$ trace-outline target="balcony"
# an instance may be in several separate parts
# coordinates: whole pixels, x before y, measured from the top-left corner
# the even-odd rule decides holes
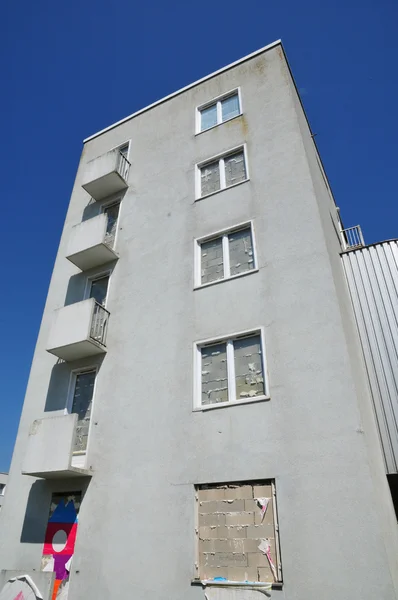
[[[85,171],[82,186],[90,195],[96,201],[100,200],[125,189],[129,186],[127,182],[130,166],[130,164],[126,157],[117,149],[116,149],[88,162]]]
[[[72,459],[78,419],[77,413],[55,417],[51,417],[35,420],[30,427],[27,446],[22,468],[22,474],[47,479],[56,479],[69,477],[86,476],[93,475],[90,470],[72,467]]]
[[[343,238],[343,242],[345,246],[345,250],[351,250],[361,248],[366,245],[365,244],[362,232],[360,225],[352,227],[342,230],[341,233]]]
[[[116,260],[118,256],[113,249],[115,235],[108,231],[108,215],[104,213],[93,218],[83,222],[73,227],[72,230],[67,251],[67,259],[83,271],[100,266],[112,260]]]
[[[109,312],[92,298],[80,302],[63,307],[55,311],[54,321],[51,329],[46,351],[66,361],[72,361],[100,354],[106,353],[106,337],[109,318]]]

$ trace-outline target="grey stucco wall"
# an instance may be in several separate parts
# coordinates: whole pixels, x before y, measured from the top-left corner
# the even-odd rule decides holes
[[[384,538],[388,563],[396,590],[398,590],[398,531],[395,512],[387,479],[380,440],[378,433],[366,369],[370,367],[364,361],[354,313],[341,256],[341,238],[335,234],[340,228],[331,191],[320,170],[316,147],[310,135],[304,113],[297,96],[293,91],[302,137],[310,169],[320,217],[323,229],[340,313],[342,325],[341,333],[343,337],[340,343],[342,348],[345,347],[349,358],[345,366],[351,371],[356,392],[356,399],[358,411],[358,425],[356,429],[358,435],[363,436],[367,452],[367,465],[362,465],[369,470],[370,478],[368,494],[372,499],[375,509],[374,513],[375,525],[379,524],[380,533]]]
[[[376,452],[357,431],[361,422],[356,379],[363,375],[353,371],[339,296],[344,296],[343,283],[335,275],[339,247],[332,241],[319,205],[330,200],[317,197],[299,116],[290,75],[280,46],[212,78],[88,142],[84,147],[44,312],[12,463],[8,494],[1,531],[0,569],[39,568],[50,492],[81,489],[81,481],[37,482],[20,474],[30,422],[49,414],[63,414],[71,369],[77,365],[60,365],[45,351],[53,310],[80,299],[86,277],[64,258],[71,228],[94,209],[81,185],[86,162],[131,138],[130,186],[122,202],[116,250],[121,255],[112,273],[107,306],[111,313],[106,358],[101,362],[95,394],[87,463],[95,470],[82,502],[70,591],[71,600],[119,597],[129,588],[137,599],[203,599],[202,589],[189,586],[194,572],[194,484],[276,478],[284,586],[274,597],[302,600],[351,598],[391,600],[396,597],[387,559],[386,534],[381,525],[375,481],[369,466],[369,453]],[[271,401],[192,413],[193,341],[264,326]],[[250,219],[254,221],[259,272],[193,291],[193,239]],[[251,181],[195,202],[194,167],[197,162],[246,142]],[[241,88],[244,115],[198,136],[194,136],[194,107],[237,86]],[[381,479],[378,458],[373,469]]]

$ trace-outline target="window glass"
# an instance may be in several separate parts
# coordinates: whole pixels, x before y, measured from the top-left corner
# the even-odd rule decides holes
[[[224,277],[222,242],[221,237],[201,244],[201,282],[202,284],[221,279]]]
[[[90,298],[94,298],[97,302],[103,306],[105,306],[107,294],[109,280],[109,276],[105,276],[91,281]]]
[[[75,438],[74,451],[85,451],[87,447],[87,443],[89,428],[91,413],[92,402],[96,371],[95,370],[77,374],[76,378],[72,409],[72,413],[77,413],[78,415]]]
[[[219,161],[217,161],[210,163],[205,166],[201,168],[201,195],[203,196],[220,189],[220,176]]]
[[[236,153],[225,157],[225,178],[227,187],[246,179],[246,171],[243,150]]]
[[[216,125],[217,125],[217,105],[215,104],[201,110],[201,131],[205,130]]]
[[[221,101],[222,113],[222,121],[225,121],[239,115],[240,111],[238,94],[235,94]]]
[[[264,395],[265,391],[263,370],[262,366],[261,345],[260,335],[250,336],[250,337],[233,340],[235,364],[236,399],[242,399]]]
[[[228,402],[227,358],[226,360],[226,343],[224,342],[201,348],[202,386],[202,405],[214,404],[215,403]]]
[[[252,244],[251,228],[249,227],[231,233],[228,235],[230,267],[230,276],[234,275],[254,269],[253,247]]]
[[[125,144],[119,148],[119,152],[125,157],[127,158],[127,156],[129,148],[129,144]]]
[[[120,206],[119,202],[106,207],[105,206],[104,212],[107,216],[107,224],[105,238],[105,243],[112,247],[115,240],[117,223],[119,212]]]

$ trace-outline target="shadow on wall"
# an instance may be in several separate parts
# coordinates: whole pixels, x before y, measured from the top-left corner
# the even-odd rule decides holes
[[[97,366],[99,373],[104,357],[102,356],[98,356],[96,357],[92,357],[72,363],[65,362],[59,359],[52,369],[45,404],[44,411],[48,412],[64,410],[67,405],[70,380],[70,376],[73,369],[78,368],[92,367],[93,365]]]
[[[90,477],[85,478],[73,478],[66,480],[38,480],[33,483],[30,490],[27,502],[24,521],[22,527],[20,539],[20,543],[44,544],[46,530],[50,511],[52,494],[57,493],[66,494],[71,493],[81,492],[83,500],[90,483]]]
[[[68,390],[70,374],[71,370],[69,364],[61,360],[56,363],[52,369],[46,399],[44,410],[46,412],[64,410],[67,403]]]
[[[82,218],[82,222],[86,221],[98,215],[99,213],[99,204],[92,198],[91,197],[89,202],[86,206],[83,211]]]
[[[101,207],[105,204],[107,204],[118,201],[122,201],[126,194],[128,190],[124,190],[124,191],[113,194],[111,196],[107,197],[100,201],[97,201],[92,198],[91,197],[88,203],[83,210],[81,222],[83,222],[95,217],[101,213]]]
[[[87,280],[87,273],[82,272],[75,275],[69,278],[68,286],[65,299],[65,306],[67,306],[83,300],[84,299],[85,291]]]
[[[98,275],[99,277],[106,272],[112,273],[116,263],[116,261],[111,261],[104,264],[97,268],[94,268],[84,272],[78,273],[70,277],[66,294],[64,306],[67,306],[81,301],[85,299],[86,289],[88,279]]]
[[[38,480],[33,483],[29,493],[25,515],[20,538],[21,543],[30,543],[43,544],[48,518],[49,509],[51,501],[51,488],[46,480]],[[48,506],[48,511],[43,508]]]

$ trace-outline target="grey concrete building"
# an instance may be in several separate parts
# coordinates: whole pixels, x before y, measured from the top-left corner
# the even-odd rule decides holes
[[[386,456],[375,411],[375,389],[371,388],[364,351],[342,257],[364,250],[359,228],[345,232],[280,41],[275,42],[85,139],[42,320],[16,442],[0,527],[0,567],[6,596],[33,584],[43,598],[85,600],[129,597],[142,600],[227,600],[260,598],[260,592],[285,600],[397,599],[398,551],[397,523],[387,477]]]
[[[8,478],[8,474],[6,473],[0,472],[0,511],[3,504]]]

